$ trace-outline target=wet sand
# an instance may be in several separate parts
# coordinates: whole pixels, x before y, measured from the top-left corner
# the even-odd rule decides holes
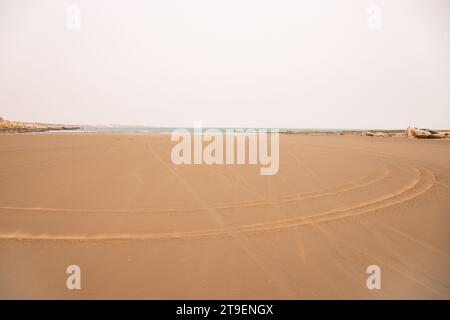
[[[57,298],[68,299],[126,298],[151,299],[305,299],[323,298],[390,299],[450,299],[450,141],[329,135],[281,135],[279,173],[272,176],[260,176],[260,165],[173,165],[170,158],[172,143],[169,135],[148,134],[6,134],[0,135],[0,298],[13,299]],[[81,266],[82,290],[67,290],[65,269],[72,264]],[[369,290],[366,285],[368,265],[378,265],[381,269],[381,290]]]

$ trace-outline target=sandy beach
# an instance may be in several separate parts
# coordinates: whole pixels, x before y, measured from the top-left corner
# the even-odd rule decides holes
[[[255,165],[174,165],[170,158],[171,143],[169,135],[149,134],[69,134],[0,134],[0,299],[37,298],[87,299],[109,298],[166,299],[423,299],[450,299],[450,140],[424,140],[386,137],[380,138],[351,135],[280,135],[279,173],[263,177]],[[66,289],[66,267],[74,263],[82,269],[82,290]],[[368,265],[379,265],[382,272],[382,290],[369,290],[366,285]]]

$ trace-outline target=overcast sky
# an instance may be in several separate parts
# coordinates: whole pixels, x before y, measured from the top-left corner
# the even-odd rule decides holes
[[[0,0],[0,116],[14,120],[82,124],[127,124],[165,126],[192,126],[195,121],[201,121],[204,126],[225,127],[374,128],[403,128],[409,125],[433,128],[450,128],[450,0],[145,0]]]

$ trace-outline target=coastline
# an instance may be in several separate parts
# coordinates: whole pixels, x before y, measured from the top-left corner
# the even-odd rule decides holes
[[[108,134],[123,133],[128,134],[132,133],[136,134],[143,133],[169,134],[178,129],[185,129],[190,132],[194,131],[194,127],[182,127],[178,128],[172,127],[142,126],[113,125],[107,126],[83,125],[67,125],[57,124],[35,123],[5,120],[0,117],[0,134],[9,133],[56,133],[69,131],[79,133],[101,133]],[[280,134],[287,135],[328,135],[353,136],[357,135],[375,137],[412,137],[430,139],[450,139],[450,130],[446,129],[435,130],[412,128],[409,127],[405,129],[367,129],[317,128],[278,128]],[[257,130],[261,128],[254,128],[249,127],[245,128],[216,128],[221,131],[232,130],[237,133],[245,133],[247,129]],[[206,126],[203,130],[212,129]]]
[[[16,121],[11,121],[0,118],[0,133],[30,133],[37,132],[58,131],[77,130],[81,128],[80,126],[70,125],[53,124],[39,123],[35,123]]]
[[[146,127],[121,127],[117,128],[101,127],[88,127],[72,125],[41,125],[37,126],[10,128],[2,128],[0,125],[0,134],[10,134],[43,133],[50,134],[55,133],[98,134],[171,134],[176,128]],[[351,129],[286,129],[282,128],[278,130],[280,135],[292,135],[331,136],[335,135],[342,136],[358,136],[381,137],[389,137],[400,138],[409,137],[405,129],[371,130],[363,129],[359,130]],[[435,134],[426,137],[414,136],[417,138],[450,139],[450,130],[437,130]],[[225,133],[227,129],[235,130],[234,133],[239,134],[239,133],[246,134],[246,129],[251,129],[258,130],[258,128],[218,128],[221,132]],[[194,128],[182,128],[190,132],[194,132]],[[202,128],[205,130],[210,128]]]

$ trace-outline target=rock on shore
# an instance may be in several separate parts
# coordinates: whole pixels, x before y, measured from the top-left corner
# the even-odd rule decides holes
[[[448,132],[440,132],[428,129],[421,129],[412,127],[408,127],[405,131],[405,136],[408,137],[412,137],[422,139],[435,139],[450,138],[450,133]]]
[[[402,137],[424,139],[441,139],[450,138],[450,131],[436,131],[428,129],[423,129],[408,127],[405,131],[399,130],[387,130],[369,131],[363,132],[360,134],[364,136],[375,137]]]

